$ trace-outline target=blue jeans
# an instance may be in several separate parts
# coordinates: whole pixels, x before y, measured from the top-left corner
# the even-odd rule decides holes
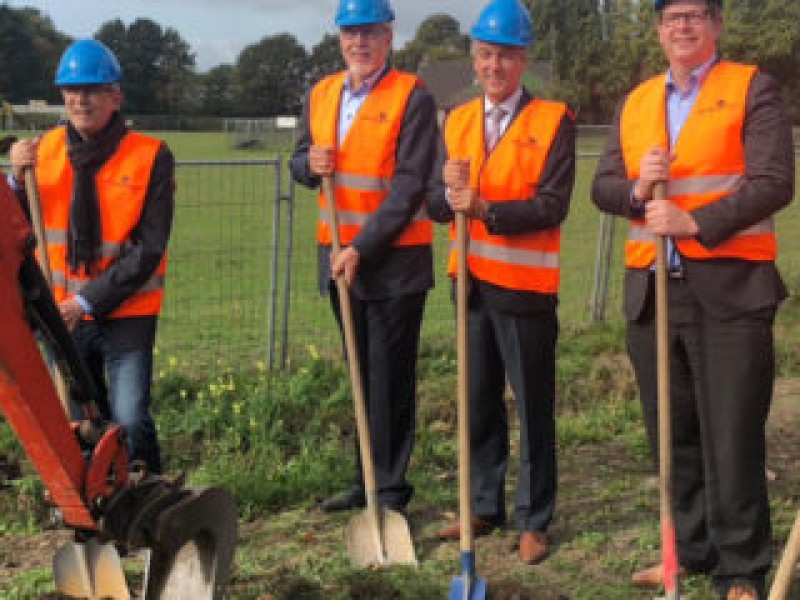
[[[81,354],[107,406],[98,407],[113,422],[121,426],[126,431],[128,448],[131,460],[143,460],[150,472],[158,474],[162,471],[161,460],[154,421],[150,413],[151,395],[150,391],[153,361],[152,347],[127,350],[119,350],[104,335],[101,328],[95,322],[81,322],[72,333]],[[75,414],[80,414],[74,405],[70,410]]]

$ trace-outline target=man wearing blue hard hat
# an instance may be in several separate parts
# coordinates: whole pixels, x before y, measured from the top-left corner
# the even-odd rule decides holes
[[[174,160],[165,143],[129,130],[120,112],[123,96],[120,86],[122,72],[115,56],[104,44],[92,39],[81,39],[69,46],[62,56],[54,78],[64,100],[69,122],[46,132],[39,138],[17,142],[11,149],[12,172],[8,179],[22,201],[27,203],[24,170],[34,167],[53,276],[53,293],[63,317],[100,390],[107,391],[107,417],[125,428],[132,459],[142,461],[149,471],[160,474],[162,467],[155,426],[150,413],[150,388],[157,317],[163,300],[167,245],[173,216]]]
[[[416,405],[416,364],[420,329],[426,295],[433,284],[432,263],[432,224],[424,212],[423,201],[434,160],[437,129],[435,103],[416,76],[393,69],[387,63],[392,48],[394,14],[387,0],[341,0],[335,20],[346,69],[322,79],[309,92],[305,102],[301,132],[289,165],[294,178],[306,187],[319,188],[323,178],[330,178],[339,219],[338,231],[343,250],[334,256],[331,250],[332,238],[328,224],[330,199],[321,191],[318,197],[319,284],[321,293],[329,293],[335,317],[341,325],[338,291],[331,278],[343,276],[349,288],[371,438],[379,502],[390,509],[404,510],[414,490],[405,477],[413,446]],[[355,481],[348,490],[321,503],[326,512],[364,507],[365,493],[358,448]]]
[[[523,564],[539,563],[550,552],[547,530],[554,513],[557,482],[555,423],[555,352],[558,330],[556,310],[559,281],[560,224],[566,219],[575,173],[575,128],[572,115],[564,104],[535,98],[521,83],[533,34],[529,13],[519,0],[493,0],[485,6],[471,30],[473,65],[484,94],[454,109],[447,118],[436,174],[439,178],[428,211],[437,222],[451,222],[458,210],[468,217],[469,245],[467,267],[471,285],[468,301],[469,386],[473,532],[482,536],[505,523],[505,478],[509,455],[509,424],[504,395],[507,380],[513,392],[520,424],[520,465],[514,519],[520,532],[518,554]],[[456,522],[441,529],[440,537],[457,540],[462,532]],[[456,276],[456,257],[451,254],[449,275]]]
[[[668,71],[637,86],[621,103],[593,185],[593,201],[602,210],[631,220],[625,254],[626,266],[624,300],[629,354],[636,374],[648,436],[654,456],[658,456],[657,381],[654,266],[658,236],[666,237],[668,339],[672,437],[672,500],[678,559],[684,572],[709,574],[722,600],[752,600],[764,598],[765,579],[771,564],[770,512],[765,479],[765,427],[771,401],[775,368],[773,326],[776,309],[788,293],[774,262],[778,254],[773,215],[793,199],[794,159],[790,126],[775,81],[755,67],[720,59],[717,48],[723,25],[721,0],[654,0],[658,39],[669,64]],[[660,566],[635,573],[635,584],[658,587],[664,578]],[[654,198],[655,185],[666,181],[665,198]]]

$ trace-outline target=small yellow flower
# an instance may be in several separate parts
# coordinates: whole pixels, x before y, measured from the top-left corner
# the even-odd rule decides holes
[[[174,367],[177,366],[178,362],[178,360],[176,357],[172,356],[170,356],[168,360],[168,363],[170,367]]]
[[[312,344],[307,346],[308,351],[310,356],[315,360],[318,360],[320,356],[318,351],[315,345]]]

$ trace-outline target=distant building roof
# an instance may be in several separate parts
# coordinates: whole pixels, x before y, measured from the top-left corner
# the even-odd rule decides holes
[[[438,108],[449,109],[464,100],[466,91],[473,87],[475,82],[471,58],[454,58],[450,59],[433,60],[423,59],[417,71],[418,76],[423,80],[435,99]]]
[[[57,115],[61,116],[66,115],[66,110],[64,105],[49,105],[45,100],[29,100],[28,104],[16,104],[11,106],[11,110],[18,115],[31,115],[35,114],[44,115]]]

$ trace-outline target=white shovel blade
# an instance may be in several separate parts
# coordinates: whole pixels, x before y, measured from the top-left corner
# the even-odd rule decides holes
[[[95,539],[90,539],[85,546],[86,562],[93,584],[95,596],[99,598],[111,598],[115,600],[131,600],[131,595],[125,577],[120,558],[115,546],[110,543],[101,544]]]
[[[87,564],[85,546],[79,543],[70,542],[58,549],[53,557],[53,575],[58,592],[68,597],[77,598],[94,598],[94,592]]]

